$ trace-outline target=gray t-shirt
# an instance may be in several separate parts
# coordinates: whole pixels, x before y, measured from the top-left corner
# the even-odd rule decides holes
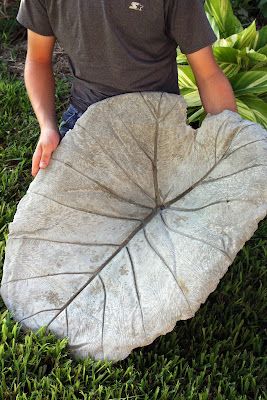
[[[124,93],[143,91],[162,91],[179,94],[176,58],[176,46],[180,46],[181,51],[186,54],[191,53],[212,44],[217,38],[208,20],[204,10],[203,0],[141,0],[137,2],[129,0],[22,0],[16,20],[25,27],[39,34],[47,36],[54,35],[68,56],[70,68],[72,73],[71,103],[80,111],[85,111],[89,105],[108,97]]]

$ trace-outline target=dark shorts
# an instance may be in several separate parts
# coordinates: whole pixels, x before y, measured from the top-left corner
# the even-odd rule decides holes
[[[65,112],[64,110],[64,112],[62,116],[62,120],[59,127],[59,131],[61,138],[62,139],[69,130],[73,128],[77,120],[83,113],[84,112],[78,112],[78,111],[71,103]]]

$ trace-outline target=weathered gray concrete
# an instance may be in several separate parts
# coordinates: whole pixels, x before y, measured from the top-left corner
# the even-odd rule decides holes
[[[72,353],[75,357],[118,360],[126,358],[134,348],[147,345],[173,329],[177,321],[192,318],[201,305],[214,290],[244,244],[254,233],[267,212],[267,132],[259,125],[243,119],[236,113],[226,110],[218,115],[206,117],[200,129],[195,130],[186,124],[186,105],[184,99],[177,95],[147,92],[129,94],[113,97],[91,106],[66,135],[54,153],[48,167],[38,172],[18,206],[13,222],[9,224],[9,231],[1,290],[5,304],[23,326],[35,330],[45,324],[59,337],[68,336]]]

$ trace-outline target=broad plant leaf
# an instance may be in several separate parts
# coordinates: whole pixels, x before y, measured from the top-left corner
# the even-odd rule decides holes
[[[207,13],[213,17],[220,32],[221,37],[227,37],[231,35],[239,32],[243,30],[242,24],[234,14],[231,4],[230,0],[206,0],[204,5]]]
[[[189,65],[180,65],[178,69],[178,73],[179,85],[184,88],[187,88],[195,90],[197,89],[197,85],[196,82],[195,77],[191,68]]]
[[[221,37],[220,29],[214,17],[206,10],[205,12],[211,26],[214,32],[217,37],[217,39],[220,39]]]
[[[255,52],[255,51],[251,49],[252,50],[247,51],[247,55],[249,60],[248,67],[249,70],[254,71],[259,70],[263,70],[267,71],[267,55],[263,54],[259,52]]]
[[[236,101],[238,112],[243,118],[252,121],[257,122],[256,116],[255,115],[252,109],[250,109],[246,103],[244,102],[246,96],[241,96],[237,98],[236,97]]]
[[[242,30],[241,32],[233,34],[227,37],[227,36],[217,40],[213,45],[215,47],[227,47],[231,48],[232,47],[240,50],[247,47],[250,49],[255,48],[258,40],[255,21],[253,21],[247,28]]]
[[[267,18],[267,0],[260,0],[258,5],[261,11],[262,15],[266,18]]]
[[[235,92],[236,102],[241,96],[244,101],[244,96],[257,95],[258,100],[265,101],[264,96],[266,92],[266,84],[264,75],[259,78],[251,73],[259,72],[266,76],[267,68],[267,27],[262,27],[258,32],[256,29],[256,21],[254,21],[244,30],[239,20],[234,16],[230,1],[209,0],[205,2],[205,9],[207,17],[218,39],[212,45],[213,53],[218,64],[221,69],[230,81]],[[178,75],[180,90],[186,101],[189,108],[188,115],[189,113],[188,123],[202,121],[205,115],[198,90],[187,59],[178,49],[177,54],[177,65],[184,68],[180,76]],[[247,105],[240,100],[239,107],[242,116],[246,115],[251,120],[260,123],[265,127],[265,120],[261,112],[256,114],[248,109]],[[256,104],[262,109],[262,105],[261,101]],[[241,75],[246,72],[250,75]]]
[[[266,70],[261,71],[252,71],[240,72],[235,76],[230,78],[230,81],[235,92],[235,95],[238,96],[246,94],[263,94],[267,92],[267,75]]]
[[[229,48],[233,48],[238,39],[238,35],[236,34],[234,34],[226,38],[223,38],[219,39],[212,44],[213,48],[216,47],[220,47],[220,48],[224,47]]]
[[[233,48],[219,47],[214,47],[213,49],[213,53],[216,60],[218,64],[224,73],[228,78],[233,76],[237,74],[240,70],[242,65],[242,55],[241,55],[239,50]]]
[[[242,49],[247,47],[251,49],[255,49],[258,39],[257,33],[255,19],[248,27],[241,32],[237,34],[235,44],[234,42],[234,47],[238,49]]]
[[[258,51],[258,53],[263,54],[267,56],[267,43],[265,46],[261,47]]]
[[[267,45],[267,26],[263,26],[258,32],[257,30],[257,40],[255,50],[258,50]]]
[[[23,326],[34,330],[44,325],[60,337],[68,336],[70,350],[75,357],[120,360],[126,358],[134,348],[150,344],[159,336],[171,331],[177,321],[192,318],[201,305],[214,290],[240,250],[257,229],[259,221],[265,217],[267,212],[267,131],[259,125],[241,118],[239,114],[226,110],[216,115],[208,115],[197,130],[186,124],[186,103],[182,96],[155,92],[144,92],[115,96],[94,104],[80,117],[73,129],[68,132],[54,152],[47,168],[39,172],[18,204],[15,216],[9,227],[1,294],[6,305]]]
[[[179,65],[178,72],[178,82],[181,93],[184,98],[186,102],[188,107],[190,107],[201,106],[201,101],[197,85],[195,79],[195,77],[191,68],[189,65]]]
[[[196,121],[201,121],[201,123],[206,115],[206,113],[203,106],[197,109],[192,108],[190,109],[192,110],[188,111],[189,117],[188,115],[187,123],[189,123],[189,124]]]
[[[238,111],[242,117],[256,122],[262,124],[267,130],[267,103],[261,99],[254,95],[248,95],[244,96],[237,97],[237,101]]]

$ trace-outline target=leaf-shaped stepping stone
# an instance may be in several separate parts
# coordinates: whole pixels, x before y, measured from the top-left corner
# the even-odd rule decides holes
[[[197,130],[186,124],[186,104],[182,96],[156,92],[126,94],[109,98],[89,107],[72,130],[68,132],[54,152],[47,168],[39,172],[18,204],[14,220],[10,223],[1,289],[2,296],[7,307],[24,326],[35,330],[44,325],[60,337],[68,336],[71,353],[76,357],[100,359],[121,360],[127,357],[134,348],[147,345],[173,329],[177,321],[192,318],[201,305],[214,290],[240,250],[257,229],[259,223],[267,214],[267,131],[258,124],[242,119],[239,114],[226,110],[216,115],[208,115]]]

